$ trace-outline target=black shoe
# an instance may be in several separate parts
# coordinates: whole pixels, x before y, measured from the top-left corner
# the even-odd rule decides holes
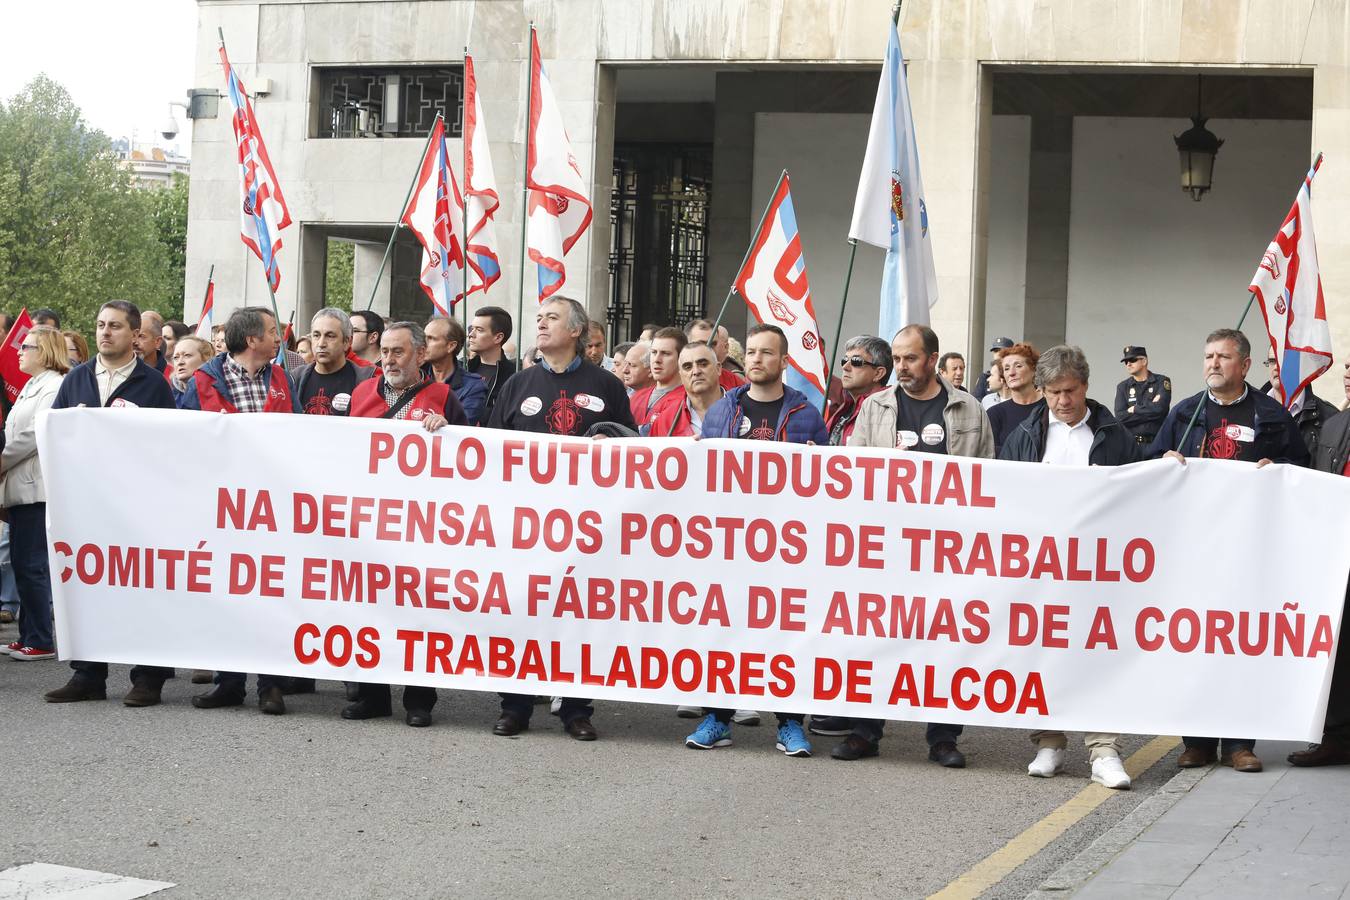
[[[244,697],[242,693],[220,685],[216,685],[209,692],[192,697],[193,706],[200,709],[209,709],[238,706],[244,702]]]
[[[411,709],[406,710],[405,719],[407,725],[411,727],[426,727],[430,726],[432,722],[432,718],[430,710],[422,709]]]
[[[588,717],[581,716],[571,720],[565,724],[565,729],[570,736],[579,741],[595,741],[599,735]]]
[[[281,680],[281,688],[284,695],[311,694],[316,693],[316,680],[312,678],[292,677],[286,677]]]
[[[504,711],[493,728],[493,734],[499,736],[514,736],[528,728],[528,721],[522,720],[514,714]]]
[[[928,755],[930,760],[936,762],[944,767],[953,768],[964,768],[966,764],[966,759],[964,755],[957,747],[955,743],[948,741],[944,741],[931,746]]]
[[[259,707],[262,712],[269,715],[283,715],[286,711],[282,689],[275,685],[261,691],[259,695]]]
[[[848,718],[839,716],[816,716],[812,715],[808,729],[813,734],[825,736],[845,736],[851,734],[852,724]]]
[[[147,707],[160,704],[162,685],[153,683],[142,679],[133,684],[132,688],[125,696],[123,702],[127,707]]]
[[[855,734],[851,734],[831,750],[831,757],[838,760],[853,761],[865,758],[877,757],[879,753],[878,744]]]
[[[360,700],[360,687],[359,683],[353,682],[345,682],[345,698],[350,702],[354,702]]]
[[[106,699],[106,686],[104,682],[87,680],[75,675],[63,687],[47,692],[44,696],[45,701],[51,703],[59,703]]]
[[[363,720],[380,717],[387,717],[392,715],[391,707],[388,703],[381,705],[365,700],[359,700],[343,708],[340,714],[342,719],[351,720]]]

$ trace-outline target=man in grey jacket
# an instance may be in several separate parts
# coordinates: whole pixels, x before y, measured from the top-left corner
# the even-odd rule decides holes
[[[909,325],[898,332],[892,342],[892,357],[898,387],[873,393],[863,403],[847,446],[893,448],[909,452],[921,452],[992,459],[994,452],[993,432],[984,410],[971,394],[954,388],[937,373],[939,342],[936,333],[925,325]],[[830,752],[834,759],[853,760],[876,756],[884,724],[881,720],[853,719],[851,733]],[[966,759],[955,744],[963,729],[958,725],[929,723],[926,733],[930,760],[951,768],[964,768]]]

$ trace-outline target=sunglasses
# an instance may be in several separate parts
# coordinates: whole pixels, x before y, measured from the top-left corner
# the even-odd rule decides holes
[[[860,356],[850,356],[840,359],[840,367],[847,366],[859,367],[866,366],[876,366],[877,364],[872,363],[868,360]]]

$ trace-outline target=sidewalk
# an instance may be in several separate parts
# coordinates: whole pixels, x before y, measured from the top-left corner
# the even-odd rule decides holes
[[[1290,767],[1284,759],[1290,751],[1304,748],[1304,743],[1262,742],[1255,748],[1266,766],[1263,774],[1241,774],[1217,766],[1199,776],[1184,794],[1075,893],[1080,900],[1219,897],[1223,898],[1350,897],[1350,766],[1303,769]],[[1178,779],[1179,790],[1185,790],[1185,779]]]

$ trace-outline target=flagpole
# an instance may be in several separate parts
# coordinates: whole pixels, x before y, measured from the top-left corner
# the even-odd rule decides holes
[[[525,137],[523,149],[524,164],[522,181],[521,218],[521,254],[521,281],[515,330],[517,339],[516,366],[520,370],[522,361],[524,293],[526,289],[529,180],[529,152],[531,120],[532,116],[533,80],[535,29],[531,20],[529,26],[526,105],[525,114]]]
[[[1190,430],[1194,427],[1200,412],[1205,406],[1205,398],[1201,399],[1192,415],[1178,442],[1178,453],[1188,437]],[[1247,303],[1235,329],[1240,332],[1254,302],[1256,294],[1250,291]],[[1320,166],[1323,158],[1323,154],[1320,150],[1310,170],[1315,173]]]
[[[413,192],[417,184],[421,165],[436,130],[436,121],[443,119],[443,114],[438,112],[418,160],[418,166],[415,172],[388,241],[385,252],[372,285],[370,296],[365,309],[371,310],[384,271],[386,267],[397,236],[403,225],[402,220]]]
[[[468,358],[467,344],[469,279],[469,245],[468,222],[469,175],[467,164],[469,149],[467,129],[465,125],[469,114],[467,94],[469,47],[464,45],[464,63],[462,71],[461,122],[462,170],[464,181],[464,191],[461,201],[463,221],[463,294],[460,300],[463,305],[464,329],[466,337],[459,349],[463,365],[467,368]]]
[[[717,331],[724,316],[731,298],[736,293],[735,286],[735,281],[745,266],[751,254],[773,204],[773,199],[777,194],[783,180],[788,174],[786,169],[783,169],[770,194],[769,199],[756,227],[752,233],[745,255],[732,280],[732,285],[713,324],[712,334],[710,338],[710,345],[715,345],[717,338]]]
[[[833,378],[834,369],[840,352],[839,345],[841,337],[848,294],[857,248],[857,241],[849,238],[850,249],[849,258],[844,281],[841,304],[834,341],[831,347],[830,361],[826,384],[826,403],[828,407],[828,397]]]
[[[202,304],[202,308],[199,312],[199,319],[195,330],[200,329],[201,324],[204,317],[206,301],[210,296],[214,270],[214,264],[212,264],[209,269],[207,286],[203,296]]]

